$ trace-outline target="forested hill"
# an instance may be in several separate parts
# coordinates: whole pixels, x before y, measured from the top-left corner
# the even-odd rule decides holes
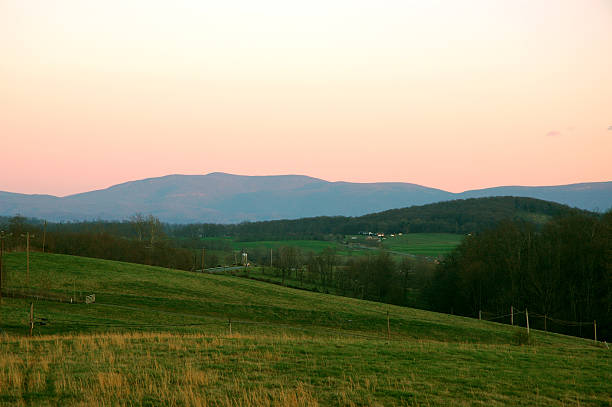
[[[385,232],[391,232],[398,229],[407,232],[439,232],[462,233],[478,232],[496,226],[500,221],[509,219],[527,221],[537,224],[543,224],[552,217],[563,215],[575,211],[582,211],[557,203],[530,198],[520,197],[488,197],[457,200],[391,210],[367,215],[354,219],[366,226],[374,227]]]
[[[519,197],[491,197],[449,201],[386,211],[357,217],[316,217],[293,220],[284,220],[244,223],[236,225],[196,224],[172,226],[172,233],[176,236],[194,237],[200,235],[211,237],[229,235],[245,240],[308,238],[319,239],[331,234],[356,234],[362,232],[404,233],[419,232],[475,233],[493,227],[502,220],[521,220],[540,225],[552,218],[574,212],[585,212],[564,205],[536,199]]]
[[[392,182],[359,183],[338,181],[333,182],[301,175],[248,176],[220,173],[202,175],[174,175],[127,182],[104,189],[60,197],[48,195],[28,195],[0,191],[0,215],[33,217],[55,222],[109,220],[126,219],[138,212],[153,216],[165,223],[184,224],[197,222],[226,224],[247,221],[254,222],[322,216],[342,216],[359,217],[370,213],[452,200],[501,196],[519,196],[545,200],[588,210],[605,211],[612,207],[612,181],[536,187],[506,186],[455,193],[410,183]]]

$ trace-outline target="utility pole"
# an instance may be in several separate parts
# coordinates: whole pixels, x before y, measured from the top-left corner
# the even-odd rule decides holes
[[[202,268],[201,270],[203,273],[205,268],[204,264],[205,252],[205,248],[202,248],[201,259]]]
[[[42,248],[42,252],[45,253],[46,234],[47,221],[46,220],[44,221],[43,232]]]
[[[11,233],[7,234],[4,233],[4,231],[0,231],[0,302],[1,304],[2,296],[2,287],[4,278],[3,271],[4,273],[3,266],[3,260],[4,244],[4,240],[12,235]]]
[[[5,234],[4,236],[4,231],[0,231],[0,304],[1,302],[2,296],[2,292],[3,272],[3,260],[4,242]]]
[[[0,235],[0,303],[1,305],[2,297],[2,284],[3,276],[2,271],[3,273],[3,261],[4,241],[4,235],[3,230]]]
[[[29,288],[29,280],[30,260],[29,262],[30,254],[30,238],[32,238],[36,236],[34,235],[29,235],[31,234],[27,231],[25,235],[21,235],[22,237],[26,237],[26,287]]]
[[[26,234],[27,245],[26,256],[27,264],[26,273],[27,271],[26,278],[26,287],[30,288],[29,287],[29,278],[30,262],[29,258],[30,254],[30,235],[28,231]]]
[[[26,232],[26,242],[27,240],[26,247],[26,287],[30,288],[29,287],[29,256],[30,240],[30,236],[29,232]]]

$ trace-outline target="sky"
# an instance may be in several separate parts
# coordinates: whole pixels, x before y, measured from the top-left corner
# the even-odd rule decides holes
[[[202,174],[218,171],[247,175],[304,174],[332,181],[374,182],[387,181],[409,182],[456,192],[499,185],[549,185],[612,180],[612,0],[509,0],[387,1],[337,0],[281,1],[29,0],[0,0],[0,191],[64,195],[107,187],[125,181],[172,174]]]

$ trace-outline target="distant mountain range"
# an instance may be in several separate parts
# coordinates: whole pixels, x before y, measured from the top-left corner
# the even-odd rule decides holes
[[[0,215],[11,216],[18,214],[55,221],[88,220],[94,219],[113,220],[125,219],[136,213],[151,214],[165,222],[176,223],[204,222],[211,223],[232,223],[279,219],[290,219],[326,215],[359,216],[374,212],[457,199],[498,196],[518,196],[536,198],[594,211],[604,211],[612,208],[612,182],[600,182],[538,187],[506,186],[454,193],[409,183],[366,183],[332,182],[301,175],[259,176],[243,176],[216,172],[205,175],[173,175],[128,182],[104,189],[62,197],[0,192]]]

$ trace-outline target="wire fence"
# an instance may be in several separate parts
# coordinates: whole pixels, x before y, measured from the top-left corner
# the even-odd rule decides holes
[[[3,287],[1,291],[2,297],[15,298],[29,298],[39,300],[67,303],[82,303],[87,302],[87,296],[81,293],[74,293],[72,294],[60,292],[55,292],[48,290],[20,287]]]
[[[232,325],[259,326],[273,327],[312,333],[313,330],[322,331],[338,335],[363,339],[395,341],[414,339],[415,337],[396,332],[391,333],[389,312],[381,310],[371,310],[369,314],[381,316],[386,315],[387,321],[387,329],[386,336],[383,328],[380,333],[370,332],[358,332],[346,328],[321,325],[299,325],[288,323],[269,321],[258,321],[234,319],[221,316],[183,313],[132,306],[97,302],[94,306],[120,309],[132,312],[154,313],[176,317],[194,319],[200,319],[196,322],[173,323],[160,320],[155,322],[113,321],[104,321],[49,317],[38,317],[30,321],[30,325],[41,326],[56,324],[78,328],[166,329],[187,328],[193,328],[209,326],[227,326],[231,334]],[[583,337],[597,341],[597,321],[587,322],[565,320],[551,317],[547,315],[518,309],[512,307],[512,312],[505,314],[495,314],[483,311],[479,311],[479,319],[487,321],[528,327],[531,319],[531,328]],[[49,298],[39,297],[38,299],[47,300]],[[593,327],[592,331],[586,327]],[[27,297],[32,297],[30,292]],[[83,297],[80,302],[85,302]],[[551,324],[556,325],[556,330]],[[581,331],[586,328],[585,332]]]
[[[48,315],[44,317],[35,317],[28,322],[32,325],[39,327],[58,324],[80,328],[97,328],[146,329],[193,328],[216,326],[228,329],[231,335],[233,326],[239,325],[248,326],[273,327],[311,333],[314,329],[318,332],[324,331],[328,333],[352,338],[375,340],[400,341],[408,338],[396,334],[392,336],[389,331],[387,335],[353,331],[341,328],[317,325],[307,326],[301,326],[287,323],[268,321],[257,321],[243,320],[211,315],[203,315],[189,314],[131,306],[103,303],[96,303],[96,307],[118,308],[128,311],[138,311],[148,313],[152,312],[176,317],[206,319],[206,321],[180,323],[154,322],[142,322],[118,321],[114,322],[104,321],[97,321],[57,317]],[[387,313],[372,311],[376,314],[383,315]]]
[[[597,330],[603,328],[594,320],[590,322],[565,320],[534,312],[530,312],[526,309],[522,310],[511,307],[512,312],[507,314],[497,315],[487,312],[479,311],[479,319],[495,322],[498,322],[520,326],[521,322],[528,328],[572,335],[597,341]],[[556,325],[556,328],[550,324]]]

